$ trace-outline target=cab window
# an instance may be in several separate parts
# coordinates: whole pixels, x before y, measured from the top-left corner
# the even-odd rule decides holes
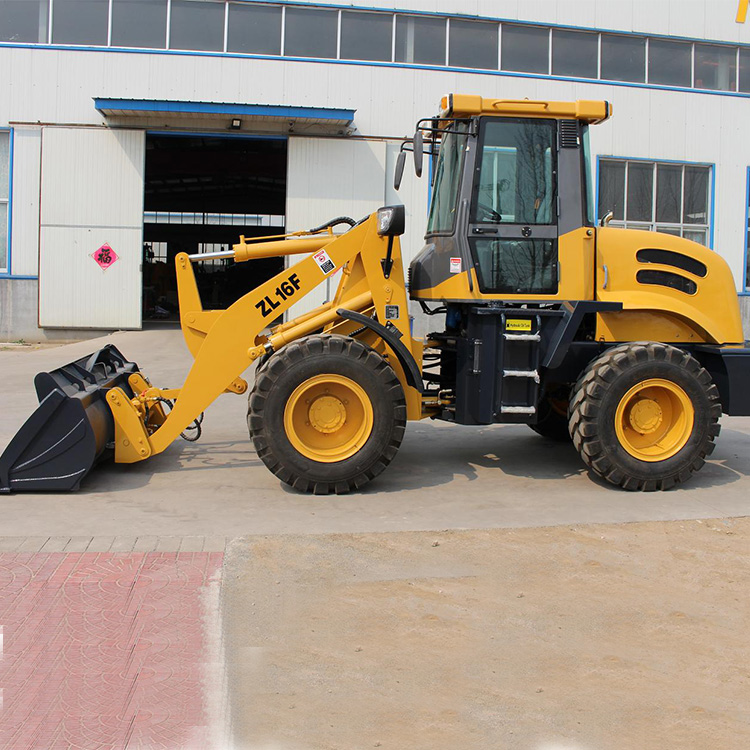
[[[478,157],[472,209],[472,219],[474,223],[541,225],[555,223],[554,201],[555,193],[555,122],[537,119],[499,120],[483,117],[480,153]]]
[[[468,123],[457,123],[454,127],[443,134],[437,162],[435,180],[428,222],[427,234],[446,233],[451,233],[454,228],[458,199],[458,193],[465,152],[468,129]]]

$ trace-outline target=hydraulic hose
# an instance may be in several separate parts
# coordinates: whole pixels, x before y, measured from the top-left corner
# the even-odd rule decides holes
[[[316,233],[324,230],[328,228],[331,228],[340,224],[347,224],[351,227],[355,227],[356,223],[352,218],[344,216],[340,216],[327,222],[323,224],[318,227],[308,230],[311,233]]]

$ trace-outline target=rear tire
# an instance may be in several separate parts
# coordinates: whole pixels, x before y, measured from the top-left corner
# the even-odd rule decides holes
[[[588,467],[609,482],[629,490],[642,491],[664,490],[687,480],[704,465],[706,456],[710,455],[720,430],[718,421],[722,411],[718,391],[709,374],[696,359],[681,349],[661,343],[641,342],[617,346],[607,351],[591,363],[574,387],[570,408],[569,426],[574,445]]]
[[[406,405],[402,387],[394,371],[381,355],[354,339],[333,335],[314,335],[291,343],[273,355],[259,371],[249,398],[248,427],[258,455],[267,467],[282,481],[298,490],[318,494],[345,493],[362,487],[383,471],[396,454],[403,438],[406,420]]]

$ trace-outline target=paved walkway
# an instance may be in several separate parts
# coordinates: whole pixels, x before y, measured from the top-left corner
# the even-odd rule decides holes
[[[211,620],[217,614],[224,539],[135,537],[57,537],[7,538],[0,539],[0,608],[2,709],[0,713],[0,749],[15,750],[162,748],[166,750],[218,747],[213,743],[218,717],[210,715],[212,692],[220,678],[215,672]]]
[[[219,589],[226,540],[243,536],[460,529],[492,529],[744,516],[750,514],[750,418],[723,419],[723,431],[709,463],[689,485],[671,492],[628,494],[590,477],[572,446],[546,441],[523,426],[459,427],[427,421],[409,425],[401,450],[388,470],[363,491],[342,497],[310,497],[285,488],[258,460],[246,433],[244,398],[225,394],[207,411],[202,441],[190,445],[179,440],[164,453],[139,464],[97,466],[78,493],[0,495],[0,625],[2,629],[0,750],[167,748],[228,750],[222,742],[222,617],[232,617],[240,633],[247,624],[249,611],[220,602]],[[0,351],[0,451],[36,406],[33,374],[63,365],[103,346],[104,339],[37,351]],[[192,363],[178,330],[120,333],[109,338],[159,386],[180,386]],[[236,583],[262,604],[272,587],[256,590],[255,581],[240,576]],[[251,661],[258,652],[242,643],[228,659]],[[281,610],[266,622],[272,634],[282,619],[299,622]],[[439,648],[428,659],[440,658]]]

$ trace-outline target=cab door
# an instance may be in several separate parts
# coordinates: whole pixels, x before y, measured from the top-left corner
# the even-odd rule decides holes
[[[585,227],[583,204],[583,162],[581,148],[581,125],[576,121],[567,121],[568,137],[564,140],[560,133],[561,123],[553,119],[483,117],[480,122],[477,152],[474,160],[468,238],[482,295],[503,299],[586,299],[593,272],[593,232]]]

